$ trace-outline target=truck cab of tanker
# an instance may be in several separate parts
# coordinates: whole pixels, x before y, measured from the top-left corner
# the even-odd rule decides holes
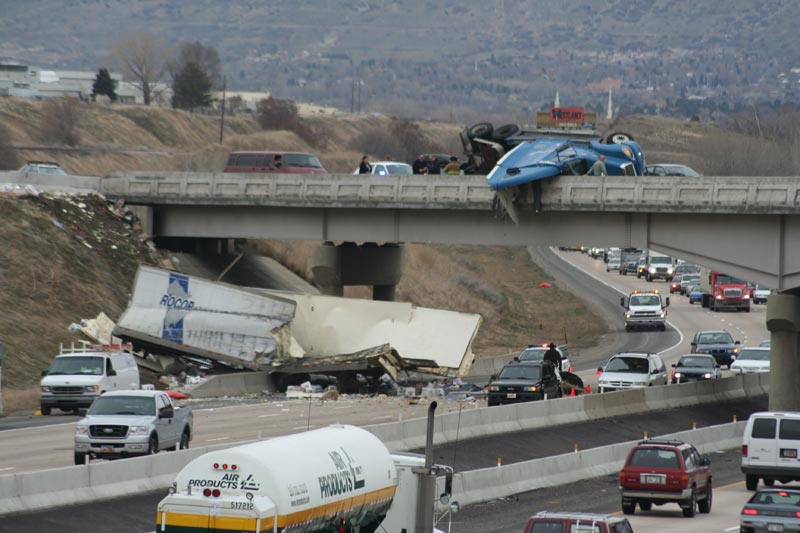
[[[626,331],[630,331],[636,327],[654,327],[664,331],[666,328],[667,308],[670,304],[670,300],[668,296],[663,301],[658,290],[634,290],[627,299],[622,296],[620,302],[625,311],[624,315]]]

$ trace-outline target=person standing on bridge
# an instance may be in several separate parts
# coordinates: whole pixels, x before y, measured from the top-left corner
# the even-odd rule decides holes
[[[445,174],[452,175],[460,175],[460,165],[458,162],[458,158],[454,156],[450,156],[450,161],[443,169]]]
[[[362,158],[359,168],[359,174],[370,174],[372,171],[372,167],[370,163],[368,161],[368,156],[364,155]]]
[[[425,160],[424,155],[419,155],[418,159],[412,163],[412,170],[413,174],[419,174],[419,175],[427,173],[427,164]]]
[[[437,159],[434,155],[430,155],[429,160],[427,166],[429,175],[436,174],[441,174],[441,167]]]
[[[605,163],[605,155],[600,155],[598,159],[592,166],[589,171],[587,175],[602,176],[607,176],[607,169]]]

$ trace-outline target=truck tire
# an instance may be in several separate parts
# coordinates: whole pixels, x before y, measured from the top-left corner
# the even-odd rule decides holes
[[[755,475],[747,474],[745,479],[746,485],[746,489],[750,491],[755,491],[757,490],[759,478]]]
[[[520,127],[516,124],[506,124],[495,129],[491,136],[492,140],[500,142],[505,140],[510,137],[516,135],[520,132]]]
[[[698,501],[698,509],[700,513],[706,514],[710,513],[712,505],[713,493],[712,485],[711,480],[709,480],[706,487],[705,499]]]
[[[751,309],[750,306],[748,306],[744,308],[744,311],[748,313],[752,310]]]
[[[649,275],[646,276],[646,281],[648,282],[652,282],[653,280],[653,278]]]
[[[686,501],[682,502],[682,508],[683,516],[689,518],[694,517],[696,511],[697,505],[697,501],[696,494],[693,488],[689,497]]]
[[[618,144],[625,141],[633,141],[634,139],[632,135],[628,133],[622,132],[611,132],[605,139],[605,144]]]
[[[487,140],[491,140],[493,131],[493,127],[491,123],[485,122],[476,124],[470,127],[468,131],[468,136],[470,140],[477,138]]]
[[[627,515],[631,515],[635,514],[635,509],[636,505],[635,502],[631,503],[625,503],[623,500],[622,507],[623,514]]]
[[[148,449],[146,453],[148,455],[152,455],[158,453],[158,441],[157,436],[154,434],[150,436],[148,443]]]
[[[74,464],[77,465],[82,465],[86,464],[86,460],[87,454],[83,453],[75,452],[74,455]]]
[[[51,415],[51,412],[52,408],[48,406],[41,406],[41,413],[43,416],[47,416]]]
[[[641,500],[643,501],[639,501],[639,505],[642,511],[650,511],[652,508],[652,503],[651,501],[647,501]]]
[[[185,428],[182,434],[179,442],[176,446],[176,451],[189,448],[190,438],[190,433],[188,428]]]

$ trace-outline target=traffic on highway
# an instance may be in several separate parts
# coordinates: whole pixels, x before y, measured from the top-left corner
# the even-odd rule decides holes
[[[698,373],[700,381],[732,376],[733,355],[767,340],[764,306],[752,305],[749,312],[715,312],[690,302],[689,297],[670,293],[670,280],[621,275],[601,259],[586,254],[543,248],[530,249],[531,256],[545,265],[557,280],[601,309],[612,330],[593,350],[568,351],[568,366],[558,370],[580,377],[583,394],[596,395],[602,391],[666,386],[689,365],[688,355],[713,359],[712,372]],[[741,452],[729,449],[700,453],[688,441],[646,445],[641,459],[630,455],[627,462],[644,461],[633,475],[637,482],[628,494],[621,494],[619,473],[470,505],[451,515],[451,531],[557,531],[538,524],[571,520],[569,513],[594,513],[597,524],[606,515],[613,531],[731,531],[738,528],[742,508],[753,493],[747,490],[741,470]],[[494,435],[436,446],[435,461],[452,466],[456,473],[562,455],[598,447],[727,423],[767,409],[766,395],[659,410],[657,418],[648,412]],[[382,403],[350,401],[328,402],[241,403],[224,407],[194,408],[193,448],[239,442],[307,431],[334,423],[366,425],[400,421],[423,416],[425,405],[412,405],[387,398]],[[0,423],[4,438],[0,440],[0,473],[19,473],[61,467],[72,462],[72,441],[77,417],[66,414],[52,417],[54,424],[40,425],[40,420],[5,420]],[[58,523],[60,531],[77,531],[85,527],[85,516],[126,516],[126,524],[110,526],[103,531],[153,531],[153,511],[165,495],[164,490],[110,501],[8,516],[0,524],[0,531],[16,531]],[[669,461],[688,475],[677,474],[678,496],[660,497],[658,487],[673,484]],[[728,332],[734,344],[727,348],[697,336],[701,333]],[[625,327],[633,311],[649,313],[651,323]],[[493,376],[476,373],[469,380],[486,384]],[[512,363],[542,368],[550,364],[543,358],[534,363]],[[696,477],[694,471],[703,472],[703,482],[691,484],[685,481]],[[512,358],[506,355],[493,363],[502,369]],[[554,396],[532,398],[534,403],[557,401]],[[663,464],[667,471],[643,473]],[[771,483],[781,478],[764,475],[762,481]],[[561,514],[531,517],[545,510]],[[477,409],[507,409],[516,407],[485,407]],[[621,373],[635,379],[618,379]]]

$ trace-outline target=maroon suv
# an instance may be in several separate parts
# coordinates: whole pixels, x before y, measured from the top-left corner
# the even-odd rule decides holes
[[[619,516],[589,513],[555,512],[540,512],[529,518],[524,531],[526,533],[566,533],[581,532],[604,533],[633,533],[633,528],[627,519]]]
[[[701,456],[693,446],[682,441],[664,440],[646,440],[638,443],[630,452],[620,475],[620,486],[623,514],[634,514],[637,502],[643,511],[649,511],[653,504],[660,505],[670,502],[679,504],[685,517],[694,517],[696,508],[702,513],[709,513],[712,505],[712,477],[709,458]]]

